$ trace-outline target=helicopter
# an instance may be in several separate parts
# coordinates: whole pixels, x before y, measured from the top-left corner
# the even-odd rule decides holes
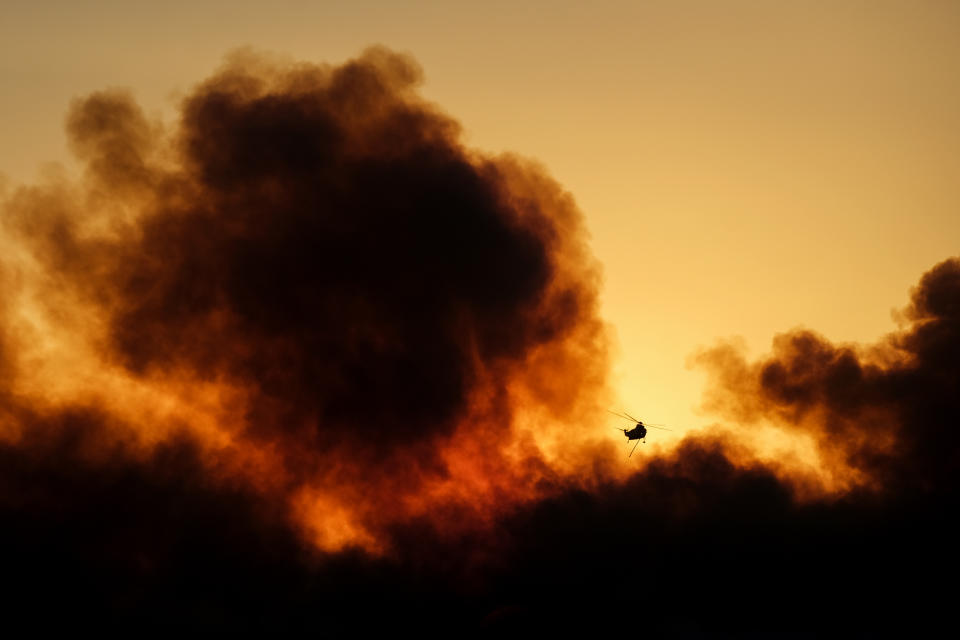
[[[661,425],[644,424],[642,421],[635,418],[626,413],[619,413],[608,410],[609,413],[621,418],[635,423],[635,427],[631,429],[616,428],[624,433],[628,440],[637,440],[628,457],[631,457],[637,446],[641,441],[645,442],[645,437],[647,433],[647,427],[656,428],[666,430],[673,430]]]

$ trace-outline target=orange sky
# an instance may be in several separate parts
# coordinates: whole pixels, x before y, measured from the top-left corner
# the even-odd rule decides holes
[[[603,309],[617,336],[616,384],[627,411],[652,420],[691,428],[713,420],[697,413],[703,375],[685,368],[689,354],[722,338],[741,335],[754,355],[767,350],[774,334],[800,325],[815,328],[835,340],[871,340],[896,327],[889,312],[906,304],[908,289],[931,264],[958,252],[960,189],[960,6],[953,2],[847,2],[790,4],[759,2],[544,2],[424,3],[355,2],[333,9],[309,2],[120,3],[6,1],[0,21],[0,171],[7,185],[34,179],[46,161],[69,162],[61,123],[72,98],[105,87],[127,87],[158,117],[171,114],[177,98],[216,67],[225,52],[242,44],[310,61],[340,62],[376,42],[413,55],[426,71],[423,92],[463,124],[468,144],[489,151],[513,151],[537,159],[573,194],[584,213],[604,272]],[[658,434],[664,443],[677,434]]]

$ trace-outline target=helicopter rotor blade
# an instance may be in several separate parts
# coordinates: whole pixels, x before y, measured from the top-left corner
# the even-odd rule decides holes
[[[625,412],[625,415],[630,419],[637,423],[640,423],[641,421],[633,417],[629,414]]]
[[[644,426],[648,427],[657,428],[663,430],[668,430],[672,431],[674,430],[669,428],[653,425],[645,424]]]
[[[606,410],[610,413],[620,418],[628,420],[632,422],[638,422],[623,414],[618,413],[610,410]]]
[[[628,453],[628,458],[630,458],[638,445],[639,445],[640,441],[638,439],[631,451],[629,455]]]
[[[678,429],[685,430],[692,430],[696,428],[688,425],[676,425],[675,423],[673,428],[670,428],[669,425],[664,424],[660,423],[644,423],[647,427],[652,426],[672,430]]]

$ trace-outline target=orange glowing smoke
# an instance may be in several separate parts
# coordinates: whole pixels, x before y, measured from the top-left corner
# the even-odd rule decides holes
[[[131,97],[121,92],[96,93],[73,104],[67,123],[71,146],[86,168],[81,182],[62,180],[13,192],[4,207],[0,356],[0,444],[30,457],[73,455],[94,468],[120,458],[152,468],[178,451],[204,469],[193,481],[247,493],[322,551],[362,548],[377,555],[390,552],[395,529],[416,522],[442,537],[490,529],[510,511],[575,487],[590,489],[634,474],[603,416],[608,402],[606,329],[597,312],[598,274],[574,200],[532,162],[509,156],[491,158],[461,146],[457,123],[415,93],[421,72],[412,59],[374,48],[340,67],[282,63],[240,53],[184,99],[180,122],[173,129],[147,119]],[[647,461],[681,471],[689,453],[707,449],[747,473],[760,468],[790,482],[795,496],[812,499],[861,487],[890,488],[914,470],[913,482],[936,484],[946,472],[930,429],[944,421],[916,409],[921,390],[950,388],[937,354],[955,352],[955,298],[957,262],[953,260],[925,277],[909,314],[914,324],[871,353],[831,345],[811,333],[782,337],[771,359],[753,365],[726,347],[699,356],[713,373],[708,405],[738,425],[738,430],[686,438],[675,451],[658,449]],[[763,420],[779,424],[789,446],[809,444],[807,459],[762,457],[756,431],[739,427]]]
[[[605,397],[606,339],[596,308],[597,268],[585,244],[581,218],[570,196],[533,164],[513,157],[490,158],[463,148],[455,122],[415,94],[421,73],[412,60],[380,48],[338,67],[278,63],[240,53],[184,100],[181,122],[174,130],[147,119],[128,94],[104,91],[75,102],[67,119],[71,147],[86,166],[82,183],[63,181],[14,192],[6,207],[4,371],[7,388],[18,409],[2,420],[2,437],[15,444],[29,421],[83,407],[103,416],[90,446],[137,459],[172,438],[189,437],[215,482],[236,483],[286,504],[292,522],[323,550],[357,546],[380,552],[389,545],[385,530],[399,522],[426,518],[439,529],[473,527],[597,468],[597,453],[615,456],[606,433],[587,428]]]
[[[915,490],[926,491],[955,484],[958,443],[955,429],[960,385],[960,259],[952,258],[937,265],[922,277],[903,316],[905,327],[869,348],[858,345],[835,345],[811,331],[796,331],[776,337],[773,355],[756,363],[748,363],[737,349],[727,344],[698,354],[697,361],[711,372],[709,385],[705,407],[744,428],[770,421],[784,429],[786,434],[805,438],[812,443],[820,463],[820,480],[840,494],[859,485],[894,494]]]
[[[105,91],[75,102],[67,119],[71,146],[86,168],[83,177],[12,191],[2,210],[0,294],[0,550],[17,593],[10,609],[33,625],[56,610],[65,621],[155,628],[156,621],[215,629],[304,628],[340,636],[399,624],[445,633],[529,607],[531,628],[569,627],[571,616],[594,635],[604,616],[638,609],[637,575],[655,588],[641,590],[644,614],[670,626],[691,616],[709,626],[779,628],[801,615],[821,629],[838,616],[856,626],[894,592],[904,627],[950,591],[924,589],[924,567],[954,568],[956,529],[944,520],[956,504],[960,383],[960,260],[945,260],[922,278],[900,330],[872,349],[832,343],[808,331],[778,337],[772,355],[753,363],[731,346],[704,351],[695,359],[710,372],[706,407],[728,421],[706,433],[689,433],[673,447],[652,442],[632,459],[608,420],[607,333],[597,311],[598,273],[573,199],[532,163],[513,157],[487,157],[461,146],[456,122],[416,95],[419,68],[405,57],[377,48],[339,67],[278,63],[243,53],[187,96],[176,128],[149,121],[126,93]],[[642,551],[641,574],[625,563]]]

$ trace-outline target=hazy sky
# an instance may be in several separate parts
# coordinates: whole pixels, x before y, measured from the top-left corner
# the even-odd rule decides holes
[[[27,2],[4,0],[0,6],[0,169],[9,186],[34,179],[45,161],[68,161],[62,121],[72,98],[106,87],[129,87],[149,112],[172,115],[177,98],[214,69],[227,51],[243,45],[311,61],[341,62],[375,43],[412,54],[425,68],[424,93],[463,124],[467,144],[492,152],[512,151],[537,159],[573,194],[585,215],[604,274],[604,314],[618,336],[617,385],[628,412],[691,427],[711,419],[692,413],[700,397],[701,375],[684,367],[688,354],[721,338],[741,335],[755,355],[767,350],[774,334],[799,326],[815,328],[835,340],[872,340],[895,327],[890,311],[906,304],[908,289],[929,266],[959,251],[960,207],[960,3],[944,1],[860,2],[418,2]]]

